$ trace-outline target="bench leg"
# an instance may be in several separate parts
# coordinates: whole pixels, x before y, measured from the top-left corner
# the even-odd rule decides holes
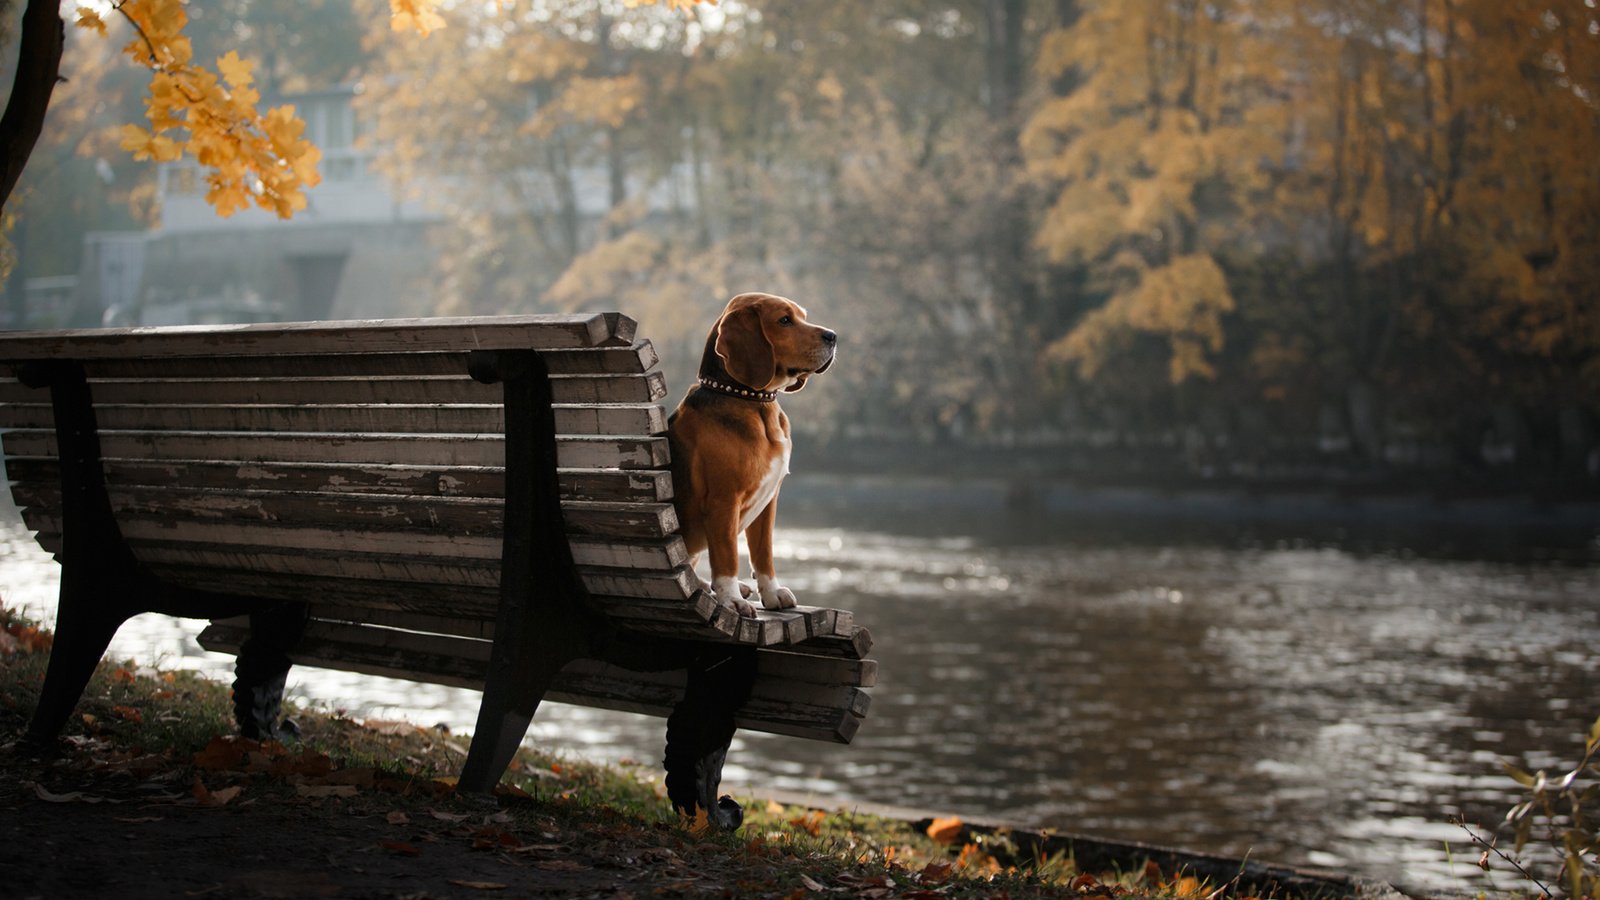
[[[308,617],[306,605],[296,603],[250,614],[250,635],[241,646],[236,660],[233,699],[234,714],[242,736],[254,740],[288,738],[299,731],[291,720],[280,720],[286,676],[292,664],[288,655],[303,634]]]
[[[730,797],[719,795],[722,770],[735,730],[735,714],[748,699],[755,674],[756,658],[753,649],[739,648],[698,661],[688,669],[687,692],[668,719],[665,759],[667,795],[679,814],[692,816],[705,809],[714,828],[732,832],[742,824],[742,808]]]
[[[96,609],[95,598],[70,599],[64,583],[58,614],[55,635],[39,700],[24,739],[26,743],[42,748],[50,745],[59,734],[76,705],[115,633],[128,615]]]
[[[486,684],[469,752],[458,781],[458,790],[465,793],[492,793],[518,750],[541,700],[567,659],[542,659],[528,660],[515,675],[507,678],[490,678]],[[494,652],[498,654],[502,649],[497,646]]]

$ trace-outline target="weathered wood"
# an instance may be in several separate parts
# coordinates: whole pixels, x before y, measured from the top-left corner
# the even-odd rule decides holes
[[[873,642],[871,634],[866,628],[859,626],[852,626],[849,635],[835,635],[814,637],[793,646],[797,651],[815,655],[838,657],[852,659],[863,659],[870,650]]]
[[[249,357],[290,354],[362,354],[484,350],[600,347],[611,340],[614,322],[601,314],[582,315],[545,315],[278,323],[231,326],[185,326],[118,328],[86,330],[17,332],[0,335],[0,360],[143,358],[168,360],[189,357]]]
[[[81,360],[91,382],[107,379],[236,378],[298,378],[416,376],[459,376],[468,370],[468,353],[464,351],[442,352],[348,353],[317,354],[304,352],[262,356],[198,356],[190,358],[89,358]],[[637,375],[649,371],[659,361],[652,345],[646,340],[625,348],[567,349],[540,351],[552,375]],[[0,352],[0,370],[5,370],[4,360],[15,359]],[[16,364],[11,364],[11,375],[15,375]]]
[[[757,655],[757,672],[766,677],[810,684],[870,687],[877,685],[878,663],[874,661],[809,655],[788,647],[762,649]],[[442,634],[486,640],[493,640],[494,622],[479,618],[357,607],[346,609],[318,603],[316,617],[320,620],[382,626],[420,632]],[[695,609],[714,608],[716,602],[703,592],[697,596]]]
[[[200,490],[178,488],[114,487],[108,492],[121,520],[179,527],[186,521],[237,522],[265,526],[278,525],[299,528],[310,522],[325,529],[352,529],[352,533],[375,530],[417,532],[455,536],[500,536],[503,526],[504,503],[500,499],[421,496],[348,495]],[[562,510],[569,534],[586,537],[664,538],[677,532],[678,524],[672,504],[563,501]],[[60,508],[59,487],[20,482],[13,487],[13,498],[22,507]]]
[[[456,588],[498,588],[500,575],[496,561],[457,556],[428,557],[417,554],[386,554],[345,549],[311,549],[205,545],[143,540],[130,543],[138,559],[153,568],[170,567],[204,568],[252,573],[435,585]],[[647,600],[688,600],[698,589],[698,581],[687,567],[661,573],[580,565],[577,571],[588,591],[596,595]]]
[[[496,467],[409,466],[376,464],[312,463],[240,463],[193,461],[156,462],[132,460],[107,460],[104,466],[110,487],[178,487],[244,491],[267,490],[320,493],[502,498],[504,485],[503,469]],[[563,499],[580,500],[650,502],[669,500],[673,496],[669,470],[573,469],[557,471]],[[53,459],[8,458],[5,465],[9,478],[54,490],[59,482],[59,464]]]
[[[299,665],[324,665],[376,675],[479,688],[488,659],[488,641],[314,621],[290,657]],[[856,687],[795,682],[781,676],[760,675],[760,669],[750,697],[738,717],[739,728],[846,743],[856,730],[847,723],[864,715],[871,699]],[[547,698],[558,701],[663,716],[682,698],[683,672],[635,672],[591,660],[578,660],[561,671]],[[202,647],[218,652],[235,652],[249,631],[235,621],[216,621],[199,636]]]
[[[238,377],[199,378],[109,379],[90,382],[96,404],[277,404],[301,402],[309,398],[324,404],[401,403],[424,404],[499,403],[499,390],[471,379],[463,367],[452,374],[408,377],[403,376],[242,378]],[[574,375],[551,378],[554,401],[561,404],[612,403],[654,403],[666,397],[667,389],[661,372],[631,375]],[[48,403],[48,391],[27,387],[14,380],[0,378],[0,403]],[[465,366],[465,357],[452,355],[452,362]]]
[[[195,460],[254,462],[333,462],[362,464],[427,465],[481,467],[499,465],[504,459],[503,439],[498,435],[455,435],[285,434],[123,431],[103,433],[101,443],[105,457],[162,461]],[[565,468],[658,468],[666,466],[670,455],[665,437],[558,437],[559,465]],[[1,439],[8,457],[51,458],[58,454],[54,431],[22,429],[7,431]]]
[[[878,669],[877,661],[812,656],[794,652],[788,652],[788,648],[773,648],[764,650],[757,654],[758,673],[773,678],[815,684],[871,687],[876,685]]]
[[[163,406],[103,403],[95,408],[98,425],[104,431],[130,430],[134,431],[365,432],[399,434],[500,434],[505,430],[504,409],[497,405],[383,404],[325,405],[314,395],[308,395],[300,405],[197,405]],[[559,405],[554,407],[556,426],[561,434],[652,435],[665,433],[665,414],[658,405]],[[49,405],[43,404],[0,404],[0,428],[53,429],[54,425]]]
[[[218,550],[256,549],[326,551],[333,547],[343,552],[404,555],[423,560],[454,561],[468,559],[499,563],[502,538],[498,534],[472,535],[402,531],[370,532],[312,526],[278,526],[273,524],[149,519],[125,519],[120,523],[123,535],[138,556],[144,545],[168,546],[178,544]],[[576,564],[612,569],[621,568],[665,572],[675,571],[687,562],[687,552],[680,537],[645,539],[572,538],[569,542]],[[21,515],[42,548],[51,553],[59,552],[60,523],[52,506],[26,507]]]

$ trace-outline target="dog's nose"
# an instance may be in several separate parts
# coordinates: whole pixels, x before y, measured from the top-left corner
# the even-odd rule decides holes
[[[832,345],[836,344],[837,336],[835,332],[831,330],[825,330],[821,335],[821,340],[826,344]]]

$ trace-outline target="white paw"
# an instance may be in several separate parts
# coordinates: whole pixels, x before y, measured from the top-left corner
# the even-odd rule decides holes
[[[757,608],[744,596],[749,592],[748,587],[733,578],[716,578],[712,586],[712,592],[719,604],[733,610],[742,617],[755,618]]]
[[[757,574],[757,584],[759,596],[763,607],[770,610],[793,608],[797,602],[795,596],[791,590],[778,584],[774,577]]]

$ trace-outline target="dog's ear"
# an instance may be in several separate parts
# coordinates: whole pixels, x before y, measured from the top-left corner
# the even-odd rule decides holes
[[[776,363],[774,348],[764,333],[758,309],[753,305],[726,311],[718,322],[714,349],[729,374],[738,381],[754,389],[763,390],[775,379]]]

